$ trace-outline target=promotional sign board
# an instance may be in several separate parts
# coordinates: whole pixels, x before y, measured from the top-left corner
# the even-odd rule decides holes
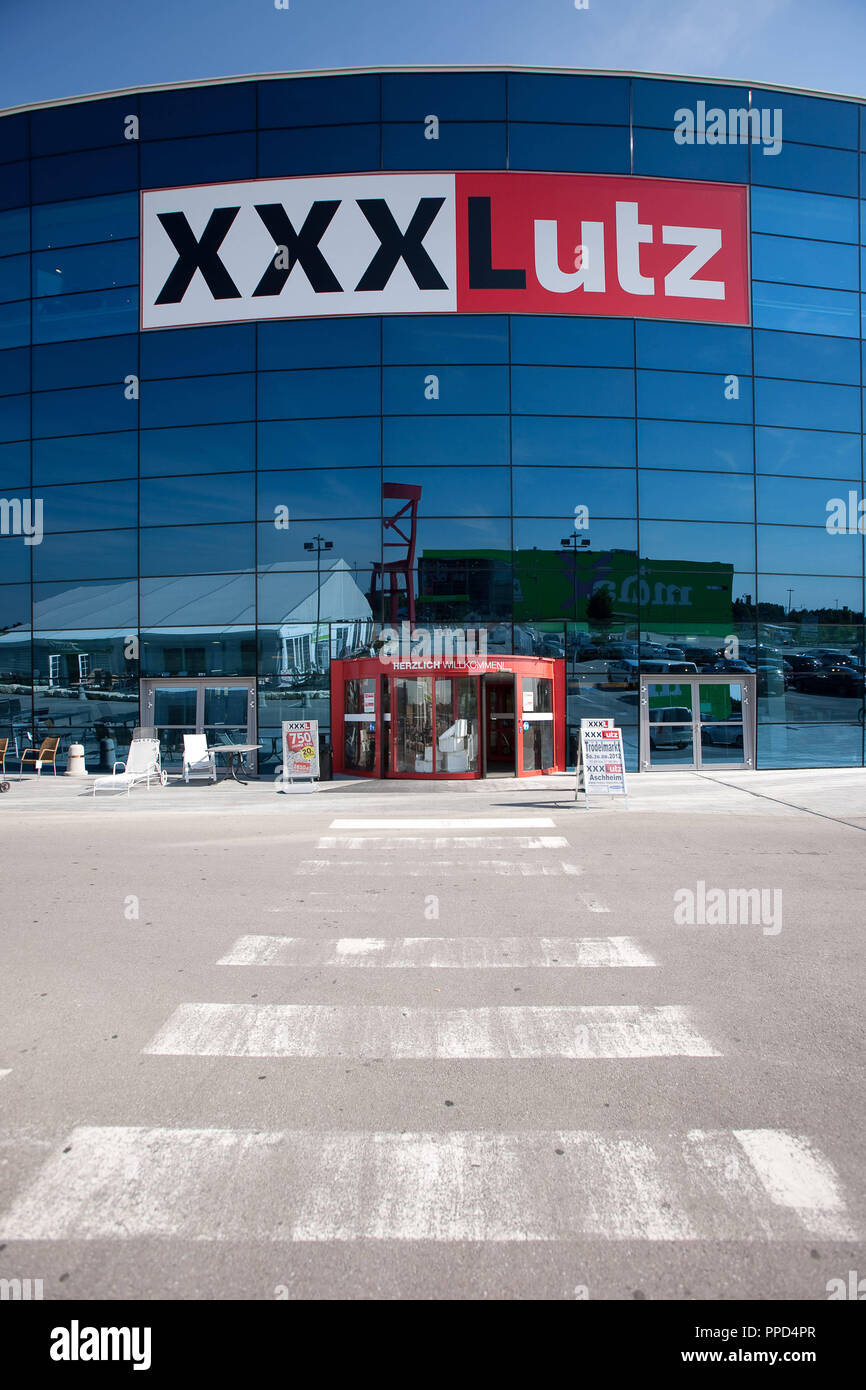
[[[305,777],[316,778],[320,777],[318,733],[318,721],[314,720],[304,721],[282,721],[283,766],[283,778]]]
[[[621,729],[615,727],[613,719],[583,719],[580,725],[580,741],[576,796],[583,790],[587,806],[589,794],[601,793],[627,796],[624,754]]]
[[[266,179],[144,191],[141,195],[141,328],[145,330],[213,323],[326,316],[449,313],[581,314],[748,324],[748,205],[745,185],[611,175],[469,171],[452,173],[378,173]]]

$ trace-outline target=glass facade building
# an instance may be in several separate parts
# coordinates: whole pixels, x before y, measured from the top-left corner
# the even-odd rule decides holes
[[[750,764],[761,768],[864,765],[863,337],[866,254],[866,107],[855,100],[684,79],[485,69],[388,71],[247,79],[124,93],[0,113],[0,730],[14,754],[49,732],[85,745],[89,767],[107,763],[140,723],[157,725],[170,763],[186,729],[233,737],[255,730],[263,774],[278,761],[281,720],[315,718],[330,729],[329,662],[375,653],[384,630],[473,631],[488,651],[565,660],[568,718],[615,716],[634,768],[693,761],[693,749],[657,732],[705,694],[683,692],[677,675],[730,673],[729,705],[713,705],[717,725],[734,716],[744,676],[752,676]],[[697,321],[698,315],[587,312],[585,291],[563,312],[378,312],[255,314],[176,327],[143,326],[140,230],[147,192],[263,181],[411,173],[483,176],[495,172],[616,177],[620,205],[638,179],[746,191],[749,308],[743,322]],[[282,283],[310,277],[327,238],[293,219]],[[206,221],[195,226],[198,284],[220,272],[216,230],[205,265]],[[501,219],[487,245],[493,276],[511,272]],[[552,275],[593,274],[588,260],[560,245]],[[649,674],[659,715],[650,750],[639,712]],[[712,139],[713,112],[750,117],[739,132]],[[737,761],[737,744],[707,738],[715,762]],[[415,229],[415,280],[425,272],[422,231]],[[411,278],[392,236],[393,276]]]

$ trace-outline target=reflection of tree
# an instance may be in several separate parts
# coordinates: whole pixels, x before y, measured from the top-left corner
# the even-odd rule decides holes
[[[606,589],[598,589],[588,597],[586,604],[586,615],[589,626],[594,629],[606,629],[611,626],[613,619],[613,602],[610,592]]]

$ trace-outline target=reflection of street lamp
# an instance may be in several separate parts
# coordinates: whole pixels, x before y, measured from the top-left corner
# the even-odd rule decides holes
[[[573,550],[573,619],[576,627],[577,617],[577,553],[579,549],[590,547],[590,536],[579,536],[574,531],[569,537],[561,538],[561,546]],[[576,664],[577,644],[575,640],[572,647],[573,658],[572,662],[573,670]],[[575,639],[577,635],[575,630]]]
[[[311,552],[315,550],[317,557],[317,610],[315,634],[315,669],[318,673],[320,668],[319,659],[319,628],[320,622],[321,588],[320,578],[321,570],[321,552],[333,549],[333,542],[326,540],[317,534],[312,541],[304,543],[304,549]]]
[[[790,616],[792,604],[792,595],[794,591],[792,587],[788,587],[787,591],[788,599],[788,606],[787,610],[788,616]]]

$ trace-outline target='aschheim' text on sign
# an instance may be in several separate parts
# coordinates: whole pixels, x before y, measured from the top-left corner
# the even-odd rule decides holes
[[[748,195],[743,185],[599,175],[489,171],[475,172],[360,174],[260,180],[148,191],[141,194],[142,262],[141,328],[150,329],[234,321],[323,316],[437,313],[586,314],[748,324]]]

